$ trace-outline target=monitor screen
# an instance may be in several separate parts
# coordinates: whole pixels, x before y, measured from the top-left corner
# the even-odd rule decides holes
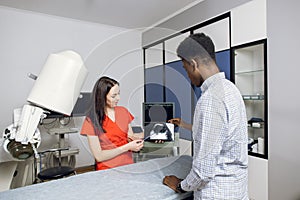
[[[88,92],[81,92],[77,100],[70,117],[78,117],[85,116],[88,109],[90,105],[90,102],[92,93]],[[48,111],[50,112],[47,116],[46,118],[61,118],[66,117],[66,115],[56,112],[52,111]]]
[[[89,108],[91,103],[92,93],[88,92],[81,92],[73,109],[72,114],[73,117],[78,117],[85,116]]]
[[[172,102],[144,102],[143,105],[143,120],[144,126],[148,125],[149,123],[153,123],[166,122],[170,119],[174,118],[175,109],[174,107],[174,103]]]
[[[143,105],[143,118],[144,134],[146,139],[147,137],[147,140],[159,140],[172,141],[173,139],[174,125],[171,131],[166,122],[170,119],[174,118],[175,108],[174,103],[172,102],[144,102]]]

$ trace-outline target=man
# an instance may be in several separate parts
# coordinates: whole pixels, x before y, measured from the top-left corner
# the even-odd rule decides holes
[[[248,161],[247,152],[247,121],[245,107],[243,100],[240,93],[234,84],[226,79],[224,73],[220,72],[215,60],[215,54],[214,45],[211,39],[203,33],[200,33],[191,35],[181,42],[177,49],[177,54],[182,60],[184,69],[186,70],[189,78],[194,85],[201,88],[202,94],[196,105],[192,127],[193,137],[193,164],[190,172],[184,180],[182,180],[173,175],[164,177],[163,183],[177,192],[194,191],[194,199],[214,199],[227,200],[240,199],[238,200],[248,199],[247,182],[247,178],[248,174],[247,170]],[[170,121],[184,126],[182,127],[190,127],[185,123],[180,121],[180,119],[175,119]]]

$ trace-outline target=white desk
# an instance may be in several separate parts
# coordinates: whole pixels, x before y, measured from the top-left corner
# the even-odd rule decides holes
[[[136,162],[148,160],[153,158],[157,158],[166,157],[175,156],[179,155],[179,133],[175,133],[175,136],[174,141],[161,143],[148,142],[146,141],[144,142],[144,146],[140,152],[136,153],[134,153],[134,158]]]

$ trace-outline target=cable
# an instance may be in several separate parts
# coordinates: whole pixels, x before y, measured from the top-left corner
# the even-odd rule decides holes
[[[55,127],[56,123],[55,122],[59,119],[55,118],[54,120],[48,123],[44,123],[44,121],[40,124],[47,130],[52,128]]]

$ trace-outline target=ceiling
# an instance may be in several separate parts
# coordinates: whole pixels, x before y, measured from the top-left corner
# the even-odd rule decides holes
[[[163,20],[175,15],[204,0],[0,0],[0,6],[4,6],[52,15],[75,19],[119,27],[131,29],[140,28],[146,28],[158,23]]]

